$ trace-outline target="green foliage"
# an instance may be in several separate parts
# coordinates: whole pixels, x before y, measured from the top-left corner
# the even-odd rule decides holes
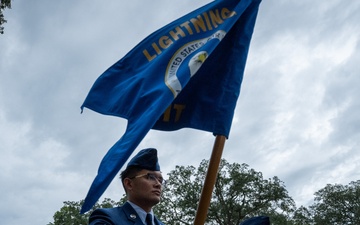
[[[195,170],[194,166],[176,166],[176,169],[169,173],[169,178],[168,178],[166,187],[163,192],[161,201],[154,209],[155,214],[166,224],[170,224],[175,225],[184,224],[188,225],[193,224],[194,218],[195,212],[196,214],[197,205],[202,187],[200,178],[202,178],[201,172]]]
[[[309,212],[309,209],[303,206],[301,206],[294,212],[291,225],[308,225],[313,224],[312,215],[310,210]]]
[[[224,158],[221,162],[217,179],[213,193],[207,219],[206,224],[227,225],[237,225],[245,219],[253,216],[264,215],[270,215],[272,220],[281,221],[275,224],[287,224],[282,222],[288,220],[291,213],[295,211],[295,204],[292,198],[288,194],[283,183],[276,177],[269,179],[264,179],[261,173],[249,168],[247,164],[228,163]],[[175,170],[170,172],[167,186],[163,193],[162,201],[153,209],[156,213],[165,224],[193,224],[196,212],[197,204],[200,197],[203,181],[206,175],[208,164],[208,160],[203,160],[197,170],[192,166],[185,167],[181,166],[176,166]]]
[[[360,180],[354,181],[347,185],[336,184],[334,185],[329,184],[324,188],[315,193],[315,203],[310,207],[313,211],[314,219],[315,224],[320,224],[318,225],[327,224],[335,225],[354,224],[360,224]]]
[[[11,0],[1,0],[0,7],[0,34],[3,34],[4,33],[4,29],[3,24],[7,22],[7,20],[5,20],[5,18],[3,14],[3,10],[6,8],[11,8]]]
[[[118,202],[116,202],[108,198],[105,198],[102,202],[101,204],[97,203],[96,203],[90,211],[84,214],[79,213],[82,205],[84,201],[82,200],[77,202],[73,201],[66,201],[64,202],[64,206],[58,211],[54,214],[53,219],[54,217],[54,222],[52,223],[48,223],[48,225],[87,225],[88,223],[88,219],[91,214],[95,209],[100,208],[110,208],[122,205],[125,201],[124,197]]]

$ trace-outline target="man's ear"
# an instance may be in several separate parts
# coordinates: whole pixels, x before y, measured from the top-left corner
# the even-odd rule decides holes
[[[129,178],[125,178],[123,182],[124,187],[126,191],[127,192],[131,190],[132,190],[133,184],[131,179]]]

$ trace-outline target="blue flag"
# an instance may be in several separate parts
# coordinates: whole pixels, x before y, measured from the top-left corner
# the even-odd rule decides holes
[[[236,104],[238,98],[250,42],[253,31],[258,10],[261,0],[216,0],[178,19],[156,31],[143,40],[125,56],[104,72],[95,82],[84,102],[80,109],[85,107],[102,114],[121,117],[128,120],[126,131],[119,141],[114,144],[104,157],[99,167],[97,176],[93,182],[83,204],[81,213],[88,211],[93,206],[103,193],[129,157],[146,135],[150,129],[155,129],[169,131],[187,127],[212,132],[216,135],[223,135],[228,137]]]

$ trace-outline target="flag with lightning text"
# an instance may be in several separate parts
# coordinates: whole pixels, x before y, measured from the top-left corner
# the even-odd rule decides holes
[[[110,149],[101,162],[96,176],[85,199],[81,213],[88,211],[101,196],[119,171],[150,129],[171,131],[187,127],[211,132],[215,135],[223,135],[228,137],[236,104],[239,94],[250,43],[259,7],[261,0],[216,0],[176,20],[154,32],[137,45],[121,59],[109,68],[96,80],[80,109],[85,107],[102,114],[116,116],[127,119],[128,123],[124,134]]]

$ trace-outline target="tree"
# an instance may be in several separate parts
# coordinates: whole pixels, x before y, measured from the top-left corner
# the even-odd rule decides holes
[[[247,164],[228,163],[224,158],[221,162],[208,213],[206,224],[211,225],[237,225],[242,221],[250,217],[261,215],[268,215],[274,224],[284,224],[291,219],[290,216],[295,210],[295,204],[293,200],[289,195],[282,182],[276,177],[268,179],[264,179],[261,173],[249,168]],[[197,170],[192,166],[178,166],[168,174],[169,178],[168,183],[163,192],[162,201],[155,207],[154,211],[164,223],[176,225],[185,224],[189,225],[193,223],[195,217],[197,204],[199,200],[202,187],[202,183],[206,174],[208,164],[208,160],[203,160]]]
[[[102,202],[101,204],[97,203],[94,206],[90,211],[84,214],[79,213],[84,200],[78,201],[79,202],[71,201],[65,201],[63,206],[59,211],[55,212],[54,217],[53,215],[54,221],[53,223],[48,223],[48,225],[87,225],[88,223],[88,219],[90,215],[95,209],[100,208],[110,208],[122,205],[126,199],[122,199],[118,202],[116,202],[108,198],[105,198]]]
[[[303,206],[300,206],[293,214],[291,222],[291,225],[308,225],[313,224],[313,221],[311,211],[307,208]]]
[[[11,0],[1,0],[0,7],[0,34],[3,34],[4,33],[4,29],[3,24],[7,22],[7,20],[5,20],[5,18],[3,14],[3,10],[6,8],[11,8]]]
[[[315,224],[330,224],[334,225],[355,224],[360,224],[360,180],[350,182],[349,185],[334,184],[334,185],[329,184],[324,188],[320,190],[315,193],[315,203],[310,207],[313,211],[313,215]]]

